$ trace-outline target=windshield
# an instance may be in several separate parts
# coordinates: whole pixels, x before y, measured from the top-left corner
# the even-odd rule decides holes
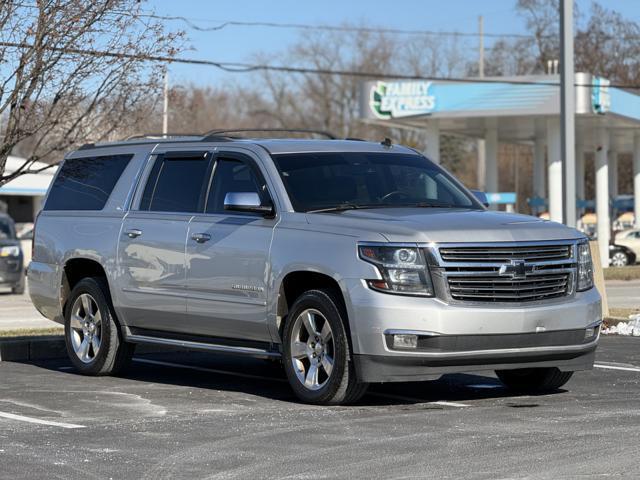
[[[364,152],[332,152],[328,153],[301,153],[272,155],[295,210],[303,212],[349,208],[420,207],[467,208],[482,209],[481,204],[452,177],[439,167],[420,155]]]
[[[15,234],[13,224],[10,220],[4,218],[0,218],[0,240],[5,239],[15,239]]]

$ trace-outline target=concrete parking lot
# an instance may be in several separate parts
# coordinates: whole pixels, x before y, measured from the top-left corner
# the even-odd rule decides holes
[[[550,395],[520,396],[508,393],[491,373],[450,375],[433,382],[376,386],[358,405],[345,407],[317,407],[296,403],[278,365],[262,361],[189,353],[169,353],[138,356],[129,370],[119,378],[78,376],[66,361],[49,361],[36,364],[0,362],[0,478],[294,478],[380,478],[391,479],[428,478],[594,478],[599,477],[636,478],[640,437],[640,338],[611,337],[603,338],[595,370],[575,375],[565,390]]]

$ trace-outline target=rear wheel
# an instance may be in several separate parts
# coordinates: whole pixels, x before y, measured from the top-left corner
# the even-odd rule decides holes
[[[341,312],[340,303],[333,292],[329,290],[310,290],[299,297],[292,307],[286,320],[284,332],[284,360],[285,370],[290,384],[298,398],[307,403],[330,405],[352,403],[358,400],[366,392],[367,384],[358,382],[350,355],[350,349],[345,325],[346,315]]]
[[[128,364],[133,354],[134,345],[124,342],[113,312],[108,287],[105,281],[100,278],[85,278],[76,285],[71,293],[65,313],[65,337],[68,355],[75,368],[81,373],[89,375],[106,375],[115,374]]]
[[[611,265],[615,267],[622,267],[626,266],[630,263],[627,254],[621,251],[617,251],[612,255],[611,260]]]
[[[495,373],[504,385],[513,390],[523,392],[542,392],[553,391],[558,389],[567,383],[574,373],[570,371],[566,372],[561,371],[557,368],[553,367],[551,368],[536,368],[508,370],[499,370]]]

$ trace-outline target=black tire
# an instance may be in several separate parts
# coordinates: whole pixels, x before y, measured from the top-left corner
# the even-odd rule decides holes
[[[115,375],[128,365],[135,349],[135,345],[124,341],[114,312],[108,287],[105,279],[98,277],[88,277],[79,281],[72,291],[65,309],[65,338],[68,355],[75,368],[82,374],[95,376],[102,375]],[[100,326],[100,345],[96,355],[89,361],[82,361],[74,349],[72,335],[79,334],[78,330],[71,328],[72,308],[82,294],[87,294],[94,300],[101,317]]]
[[[624,252],[622,251],[618,251],[613,254],[611,258],[611,265],[614,266],[618,267],[622,267],[626,266],[630,264],[630,259],[628,255]]]
[[[18,295],[23,295],[25,292],[25,279],[24,274],[21,278],[20,282],[16,285],[12,287],[12,293]]]
[[[331,290],[318,289],[305,292],[295,301],[285,321],[283,340],[283,358],[286,374],[293,391],[300,400],[307,403],[323,405],[336,405],[353,403],[360,399],[366,392],[368,384],[359,382],[351,358],[350,347],[346,327],[347,317],[336,294]],[[317,310],[329,324],[332,332],[332,343],[333,365],[332,371],[321,388],[317,390],[311,390],[302,383],[295,370],[291,350],[293,331],[296,319],[307,309]]]
[[[504,370],[496,371],[496,374],[503,384],[512,390],[520,392],[526,392],[537,393],[555,391],[567,383],[574,373],[570,371],[564,372],[557,368],[553,367],[551,368],[536,368],[526,369]]]

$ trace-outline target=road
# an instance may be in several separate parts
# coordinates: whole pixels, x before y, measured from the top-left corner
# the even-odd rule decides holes
[[[628,281],[606,281],[606,288],[609,305],[610,307],[627,308],[635,308],[640,307],[640,280]]]
[[[566,390],[542,396],[516,396],[504,389],[493,375],[462,374],[446,376],[437,381],[377,386],[356,406],[320,407],[296,403],[278,365],[256,360],[235,359],[203,354],[168,353],[139,357],[121,378],[78,376],[65,360],[36,364],[0,362],[0,477],[15,479],[38,478],[142,478],[146,479],[193,478],[227,479],[266,478],[312,479],[343,478],[391,479],[598,478],[637,478],[640,461],[640,338],[605,337],[598,352],[598,368],[574,375]]]

